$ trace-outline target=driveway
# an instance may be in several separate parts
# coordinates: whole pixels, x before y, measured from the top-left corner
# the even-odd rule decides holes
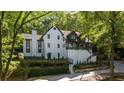
[[[66,74],[62,75],[47,76],[45,76],[32,78],[28,79],[28,81],[33,80],[34,81],[38,81],[36,80],[40,81],[38,80],[51,81],[73,81],[78,80],[78,81],[82,79],[83,78],[91,76],[98,75],[102,73],[106,73],[109,72],[109,69],[104,69],[106,70],[99,70],[87,72],[79,73]],[[124,64],[120,61],[115,61],[114,64],[115,64],[115,68],[114,71],[116,72],[120,72],[124,73]]]

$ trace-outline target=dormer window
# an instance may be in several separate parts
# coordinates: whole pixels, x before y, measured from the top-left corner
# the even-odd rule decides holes
[[[50,39],[50,34],[47,35],[48,39]]]
[[[72,38],[70,39],[75,40],[76,39],[74,35],[70,37]]]

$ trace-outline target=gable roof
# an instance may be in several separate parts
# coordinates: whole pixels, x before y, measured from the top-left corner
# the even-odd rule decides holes
[[[62,35],[63,36],[64,35],[61,30],[57,27],[53,26],[55,27],[52,27],[42,35],[41,39],[52,29],[58,29],[58,30]]]
[[[62,34],[63,33],[65,38],[70,34],[75,32],[77,35],[78,37],[80,34],[80,32],[70,31],[66,31],[62,30]]]

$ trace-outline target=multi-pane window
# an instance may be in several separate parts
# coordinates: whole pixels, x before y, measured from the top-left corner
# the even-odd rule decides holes
[[[57,38],[58,38],[59,41],[60,39],[60,35],[59,34]]]
[[[47,35],[48,39],[50,39],[50,34]]]
[[[57,44],[57,47],[60,48],[60,44]]]
[[[50,43],[47,44],[48,48],[50,48]]]
[[[38,42],[38,53],[41,53],[42,49],[41,40],[36,41]]]
[[[30,53],[30,39],[26,39],[26,52],[29,53]]]

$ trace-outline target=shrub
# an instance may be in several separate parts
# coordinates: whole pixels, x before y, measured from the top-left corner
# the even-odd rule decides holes
[[[68,62],[65,60],[25,60],[24,63],[26,65],[29,67],[32,67],[37,66],[44,67],[57,66],[64,66],[68,65]]]
[[[13,72],[13,76],[18,76],[22,75],[30,73],[28,72],[30,71],[26,68],[20,66]]]
[[[67,73],[69,72],[68,67],[48,67],[44,68],[31,68],[29,69],[30,71],[28,75],[30,77],[39,76],[52,75],[60,74]]]

